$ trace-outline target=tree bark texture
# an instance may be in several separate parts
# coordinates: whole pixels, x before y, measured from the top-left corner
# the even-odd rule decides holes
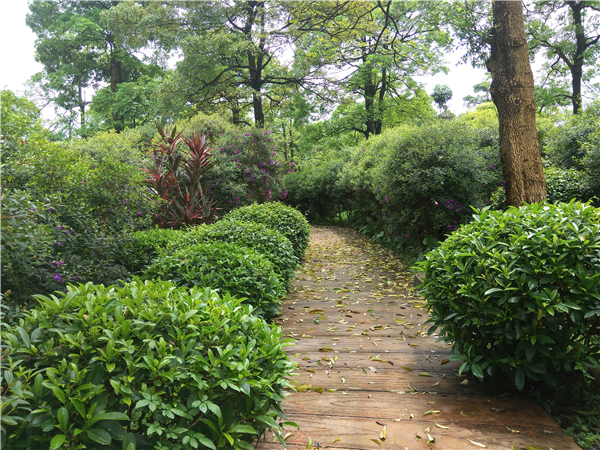
[[[546,187],[535,119],[534,83],[529,58],[523,18],[522,5],[520,1],[493,1],[493,34],[490,58],[487,62],[487,66],[492,75],[491,92],[492,99],[498,110],[500,143],[502,151],[503,174],[506,180],[506,188],[507,204],[520,207],[523,203],[534,203],[546,200]]]
[[[576,50],[573,62],[569,67],[572,77],[572,96],[573,114],[577,114],[580,112],[582,104],[581,87],[583,75],[584,53],[588,47],[586,44],[586,38],[584,32],[581,12],[583,7],[582,2],[569,1],[568,4],[571,9],[573,16],[573,22],[575,26],[576,46]]]

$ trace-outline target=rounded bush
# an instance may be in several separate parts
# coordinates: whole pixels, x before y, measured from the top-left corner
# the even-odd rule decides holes
[[[168,246],[171,242],[178,240],[184,231],[177,230],[156,228],[143,231],[137,231],[131,235],[130,250],[129,254],[124,264],[130,272],[134,274],[138,274],[148,267],[164,248]]]
[[[584,372],[591,367],[599,367],[600,345],[600,210],[581,203],[572,202],[554,205],[543,203],[508,209],[505,213],[483,209],[471,223],[462,226],[437,248],[431,251],[419,267],[426,272],[422,293],[427,300],[432,316],[430,334],[440,327],[442,339],[453,344],[454,359],[464,361],[460,371],[469,370],[478,378],[503,372],[514,378],[517,388],[522,389],[526,379],[540,380],[553,385],[560,374],[576,369]]]
[[[300,212],[289,206],[276,202],[271,203],[255,204],[236,209],[227,214],[225,218],[231,220],[240,220],[261,223],[266,225],[271,228],[280,232],[289,239],[293,246],[295,255],[302,261],[309,243],[310,231],[310,226],[308,222]]]
[[[217,289],[223,293],[228,292],[234,297],[245,298],[245,302],[253,306],[256,314],[268,319],[278,315],[281,303],[280,297],[287,291],[275,273],[273,264],[265,257],[253,249],[223,242],[212,243],[192,245],[173,252],[168,251],[156,258],[144,273],[144,278],[170,280],[190,287],[199,286]]]
[[[179,238],[168,245],[168,252],[199,243],[208,243],[217,241],[226,242],[254,249],[268,259],[274,266],[275,271],[280,277],[285,286],[289,284],[299,260],[295,255],[291,242],[281,233],[263,224],[238,220],[222,220],[213,224],[206,226],[193,227],[189,231],[180,234]]]
[[[234,446],[246,448],[268,427],[279,428],[273,417],[281,412],[280,404],[287,378],[293,367],[286,357],[281,330],[251,314],[251,308],[226,294],[222,296],[211,290],[179,288],[168,282],[142,282],[138,279],[122,288],[90,284],[68,287],[68,292],[50,296],[37,296],[40,305],[27,312],[19,325],[2,331],[3,352],[7,353],[2,374],[2,448],[70,448],[95,449],[204,448],[219,449]]]

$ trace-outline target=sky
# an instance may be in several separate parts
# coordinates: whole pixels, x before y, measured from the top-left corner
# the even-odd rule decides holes
[[[41,70],[43,66],[34,60],[36,36],[25,23],[26,15],[29,11],[27,0],[3,0],[0,9],[0,56],[2,63],[2,69],[0,69],[0,88],[7,88],[22,95],[25,89],[24,83],[33,75]],[[431,95],[436,84],[447,84],[453,92],[453,97],[448,103],[449,109],[456,114],[466,111],[462,99],[465,95],[473,95],[472,86],[485,80],[485,69],[474,69],[468,64],[456,65],[461,55],[449,54],[447,60],[450,71],[449,75],[441,74],[434,76],[427,76],[417,77],[416,80],[424,85],[427,93]],[[44,111],[44,116],[47,117],[52,111]]]

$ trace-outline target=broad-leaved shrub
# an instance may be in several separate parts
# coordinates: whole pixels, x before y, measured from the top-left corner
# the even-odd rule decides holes
[[[174,449],[207,448],[211,449],[238,448],[248,449],[266,428],[272,428],[280,435],[277,416],[284,417],[280,406],[287,377],[295,366],[288,361],[284,348],[290,341],[283,339],[281,330],[252,314],[252,307],[226,294],[221,295],[210,289],[179,288],[168,282],[136,281],[121,287],[88,284],[70,285],[67,293],[36,297],[40,305],[28,311],[17,326],[2,328],[3,370],[1,374],[2,449],[31,448],[127,449]]]
[[[280,297],[285,294],[286,290],[280,279],[276,275],[273,264],[265,257],[253,249],[223,242],[192,245],[173,252],[168,251],[158,256],[153,263],[144,273],[146,279],[157,278],[168,280],[190,287],[198,286],[216,289],[223,293],[228,292],[235,297],[246,298],[245,302],[253,306],[255,313],[265,318],[270,319],[278,315],[281,303]]]
[[[238,208],[227,214],[225,218],[229,220],[238,220],[262,223],[273,229],[278,231],[288,238],[292,244],[294,249],[294,253],[301,261],[304,257],[309,242],[310,234],[310,226],[308,222],[300,212],[293,208],[278,202],[272,202],[273,203],[255,204]]]
[[[207,226],[201,226],[193,227],[179,234],[176,239],[166,243],[166,252],[170,252],[200,243],[225,242],[253,249],[264,256],[273,264],[275,271],[287,287],[294,274],[295,269],[298,264],[298,259],[295,255],[291,242],[283,234],[260,223],[226,219]]]
[[[554,205],[543,203],[509,209],[505,212],[484,210],[474,216],[474,221],[462,226],[438,247],[427,254],[427,259],[418,265],[425,273],[422,294],[427,300],[432,317],[429,321],[433,325],[429,332],[439,329],[443,340],[453,344],[454,359],[464,361],[460,371],[470,371],[478,378],[507,373],[521,390],[528,379],[554,384],[559,375],[574,370],[586,371],[589,367],[599,367],[600,351],[600,209],[581,203],[572,202]]]

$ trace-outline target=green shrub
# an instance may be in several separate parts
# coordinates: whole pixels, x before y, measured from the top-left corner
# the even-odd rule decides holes
[[[281,329],[269,325],[251,313],[251,307],[227,295],[221,296],[209,289],[177,288],[169,282],[152,283],[136,280],[120,288],[89,284],[69,287],[67,293],[49,297],[37,296],[40,306],[27,312],[18,326],[2,329],[2,348],[6,355],[1,376],[2,396],[2,448],[161,449],[220,448],[252,448],[251,443],[268,427],[280,430],[275,418],[283,415],[280,406],[287,377],[293,368],[284,351],[287,341],[282,339]]]
[[[2,291],[6,303],[10,304],[12,309],[20,309],[32,300],[32,294],[48,294],[58,289],[63,290],[66,282],[76,282],[115,283],[130,276],[123,263],[129,259],[129,244],[130,234],[126,231],[112,228],[94,219],[84,205],[69,203],[70,197],[55,194],[41,201],[30,194],[16,190],[3,191],[2,202],[2,231],[1,235],[2,257]]]
[[[289,171],[284,178],[284,184],[287,194],[284,202],[302,212],[310,222],[314,222],[325,219],[330,222],[334,221],[337,215],[338,220],[342,212],[348,210],[350,196],[349,191],[338,183],[339,174],[346,162],[347,156],[331,152],[306,160],[296,168]]]
[[[437,328],[441,329],[443,340],[453,343],[454,359],[464,361],[460,371],[469,370],[478,378],[504,372],[514,379],[518,388],[522,389],[526,379],[541,380],[553,385],[558,375],[576,369],[584,372],[590,367],[599,367],[600,349],[600,210],[584,204],[572,202],[554,205],[544,203],[509,209],[505,212],[483,210],[472,223],[462,226],[437,248],[431,251],[419,266],[426,274],[422,293],[429,303],[431,333]]]
[[[247,206],[236,209],[227,214],[225,218],[231,220],[238,220],[262,223],[273,229],[278,231],[290,240],[294,249],[294,253],[299,260],[303,260],[310,236],[310,225],[301,213],[295,209],[277,202],[272,203],[256,204]]]
[[[131,234],[130,251],[127,259],[124,263],[128,270],[133,274],[139,274],[152,263],[159,253],[171,243],[179,239],[183,232],[178,230],[156,228],[137,232]]]
[[[548,202],[553,203],[569,202],[573,199],[577,201],[587,201],[591,196],[591,192],[585,182],[585,177],[583,173],[573,169],[565,169],[554,166],[544,168],[544,172],[547,188],[547,198]]]
[[[180,235],[168,245],[167,252],[171,252],[192,245],[203,243],[209,243],[217,241],[225,242],[253,249],[267,258],[273,265],[276,272],[280,277],[284,285],[288,286],[294,274],[295,269],[298,264],[298,259],[294,254],[293,246],[288,239],[279,232],[263,224],[238,220],[222,220],[208,226],[197,226]]]
[[[186,285],[190,287],[199,286],[217,289],[224,293],[229,292],[233,297],[246,297],[246,302],[254,307],[256,313],[268,319],[278,315],[281,303],[280,296],[285,295],[286,289],[276,275],[272,263],[258,252],[249,248],[223,242],[217,242],[208,244],[196,244],[174,252],[167,252],[160,255],[144,273],[144,278],[158,278]]]
[[[494,125],[490,119],[484,126],[466,116],[458,120],[442,121],[401,134],[397,139],[391,139],[389,144],[393,149],[381,172],[376,187],[386,194],[382,200],[390,210],[385,213],[393,218],[392,222],[408,224],[406,229],[398,232],[416,237],[419,242],[428,235],[440,239],[470,219],[469,206],[482,207],[489,204],[493,192],[502,181],[501,172],[500,150],[497,135],[497,118]]]

